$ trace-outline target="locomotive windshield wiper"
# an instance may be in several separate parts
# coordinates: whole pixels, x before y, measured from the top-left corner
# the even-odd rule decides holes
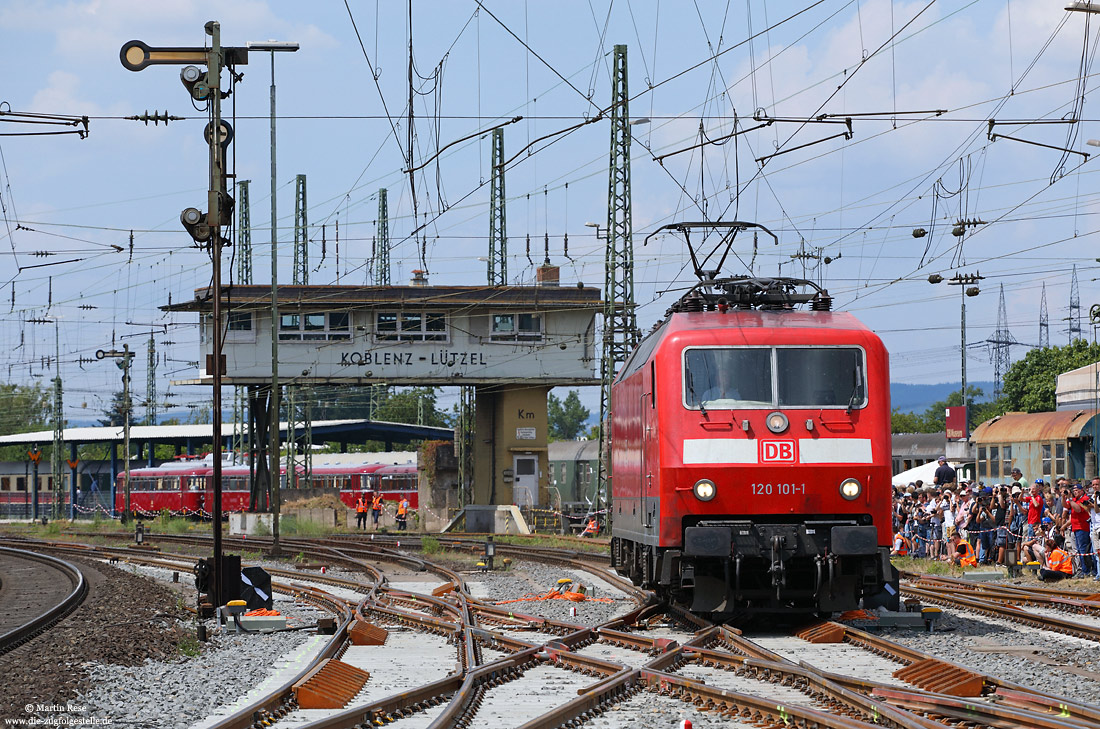
[[[692,402],[696,402],[697,398],[693,383],[693,374],[691,370],[687,368],[686,373],[686,381],[688,392]],[[699,408],[702,416],[706,418],[707,414],[705,406],[702,400],[698,400]]]
[[[853,390],[846,409],[846,414],[850,415],[852,410],[861,391],[862,377],[861,368],[857,365],[854,372],[854,378],[855,380]]]

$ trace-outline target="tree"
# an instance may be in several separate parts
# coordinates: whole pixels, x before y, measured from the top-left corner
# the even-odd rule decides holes
[[[547,399],[549,434],[551,440],[571,440],[576,438],[584,429],[585,424],[590,416],[590,411],[582,405],[577,390],[571,390],[563,401],[550,392]]]
[[[414,387],[398,391],[389,391],[376,410],[374,419],[386,422],[417,424],[438,427],[449,427],[451,424],[447,415],[437,408],[437,387]],[[421,409],[423,414],[423,422],[420,421]]]
[[[99,425],[104,426],[124,426],[126,409],[124,392],[120,390],[113,393],[112,399],[108,408],[103,411],[104,417],[98,421]],[[133,415],[131,411],[131,423],[133,423]]]
[[[1100,361],[1100,345],[1087,343],[1084,339],[1077,339],[1069,345],[1030,350],[1023,359],[1013,363],[1005,375],[1003,381],[1003,391],[1006,410],[1032,413],[1039,412],[1050,412],[1056,410],[1056,399],[1055,395],[1057,376],[1065,372]]]
[[[922,413],[904,413],[894,409],[891,414],[892,433],[937,433],[946,431],[946,408],[961,406],[963,402],[961,390],[950,393],[946,399],[932,404]],[[971,431],[979,424],[1004,412],[1003,401],[984,401],[984,391],[980,388],[967,386],[970,403],[970,408],[968,420]]]
[[[45,430],[52,428],[52,393],[37,383],[29,386],[14,384],[0,384],[0,435],[5,435]],[[22,446],[7,446],[0,449],[0,459],[14,461],[22,461],[26,459],[26,448]]]

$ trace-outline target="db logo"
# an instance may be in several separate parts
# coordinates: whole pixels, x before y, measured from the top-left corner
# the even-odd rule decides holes
[[[760,441],[759,460],[762,462],[797,463],[797,453],[795,441]]]

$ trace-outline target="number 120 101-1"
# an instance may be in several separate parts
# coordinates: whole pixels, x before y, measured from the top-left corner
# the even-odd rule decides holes
[[[752,495],[756,496],[761,495],[804,495],[806,492],[805,484],[785,483],[779,483],[775,484],[767,483],[751,483]]]

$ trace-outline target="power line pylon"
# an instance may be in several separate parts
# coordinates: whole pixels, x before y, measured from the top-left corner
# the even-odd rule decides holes
[[[600,508],[601,492],[609,499],[612,477],[609,454],[605,452],[608,441],[608,429],[612,415],[610,399],[611,384],[618,369],[639,341],[640,333],[637,326],[634,297],[632,228],[630,174],[630,141],[627,74],[627,45],[615,45],[613,53],[611,120],[611,144],[609,166],[608,226],[606,230],[603,351],[601,363],[600,460],[599,477],[594,501],[596,508]]]
[[[507,286],[507,272],[506,267],[507,253],[506,203],[505,190],[503,129],[492,129],[491,146],[490,218],[488,265],[488,286]]]
[[[1002,391],[1003,378],[1010,364],[1010,347],[1018,343],[1008,329],[1008,323],[1003,287],[1001,283],[997,325],[993,339],[987,340],[991,347],[991,359],[993,360],[995,377],[994,386],[994,399],[999,399]]]
[[[374,284],[381,286],[390,286],[390,266],[388,210],[387,189],[382,187],[379,191],[379,205],[374,273]]]
[[[1081,321],[1081,307],[1077,273],[1075,264],[1073,265],[1069,307],[1069,325],[1068,329],[1069,343],[1071,344],[1082,336]]]
[[[157,416],[156,359],[156,350],[154,337],[153,333],[150,333],[147,349],[148,349],[146,395],[146,424],[151,425],[156,425]]]
[[[1045,281],[1042,288],[1039,324],[1039,348],[1049,348],[1050,344],[1049,339],[1049,319],[1045,286]]]
[[[293,285],[308,285],[308,236],[306,190],[306,177],[303,173],[296,176],[295,189],[294,245],[293,270]]]
[[[251,234],[249,200],[249,181],[245,180],[237,184],[238,196],[237,206],[239,211],[237,234],[237,283],[243,285],[249,285],[253,284],[252,267],[252,257]]]

